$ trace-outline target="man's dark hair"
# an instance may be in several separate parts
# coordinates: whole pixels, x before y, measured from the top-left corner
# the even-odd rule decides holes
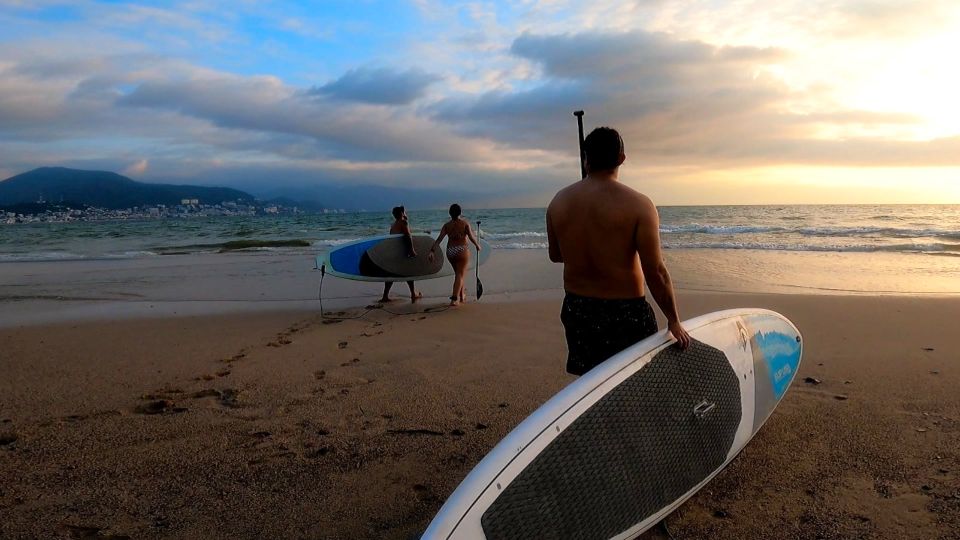
[[[584,150],[590,171],[598,171],[614,169],[620,164],[620,156],[623,152],[623,141],[620,135],[615,129],[608,127],[597,127],[584,139]]]
[[[393,215],[395,219],[399,220],[403,214],[405,210],[404,206],[400,206],[394,207],[392,210],[392,215]]]
[[[454,203],[450,206],[449,210],[449,214],[452,218],[456,218],[460,216],[462,212],[461,208],[459,204]]]

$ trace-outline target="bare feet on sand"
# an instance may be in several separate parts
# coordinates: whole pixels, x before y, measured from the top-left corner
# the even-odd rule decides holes
[[[412,296],[411,299],[411,303],[415,303],[420,299],[422,298],[422,292],[417,292],[416,295]]]

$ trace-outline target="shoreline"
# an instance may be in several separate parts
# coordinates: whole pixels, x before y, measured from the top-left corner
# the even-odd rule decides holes
[[[0,263],[0,328],[76,320],[97,320],[291,310],[309,313],[319,310],[318,294],[321,275],[315,268],[311,253],[248,252],[238,253],[164,256],[139,259]],[[922,257],[897,254],[774,253],[709,250],[668,250],[665,255],[677,289],[686,293],[737,294],[794,294],[828,296],[960,297],[950,273],[928,279],[937,268],[911,267]],[[485,290],[484,302],[558,298],[562,296],[562,267],[548,261],[544,250],[498,250],[480,270]],[[326,275],[323,282],[323,305],[328,312],[375,304],[383,289],[379,283],[353,282]],[[448,297],[451,278],[417,282],[427,302]],[[394,286],[393,297],[404,303],[403,286]],[[470,275],[468,294],[475,288]]]
[[[81,530],[141,538],[249,536],[407,539],[424,529],[443,501],[478,460],[533,410],[574,379],[563,372],[565,352],[558,298],[469,304],[459,309],[412,312],[409,304],[393,304],[398,315],[375,310],[362,319],[334,322],[300,311],[73,322],[0,329],[0,368],[6,375],[0,385],[0,475],[6,479],[0,495],[0,536],[70,536]],[[956,358],[960,337],[952,330],[958,299],[680,292],[684,318],[729,307],[761,306],[786,314],[802,330],[807,348],[796,380],[769,421],[743,452],[703,490],[667,519],[677,538],[945,538],[960,527],[960,368]]]

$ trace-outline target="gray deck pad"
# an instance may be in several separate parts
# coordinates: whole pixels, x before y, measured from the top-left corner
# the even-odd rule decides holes
[[[741,401],[738,377],[723,352],[695,340],[685,352],[670,346],[594,404],[544,449],[506,488],[480,518],[487,539],[566,539],[611,538],[673,503],[724,464],[741,419]],[[693,409],[705,402],[710,411],[698,416]]]
[[[418,235],[412,237],[414,247],[417,253],[417,257],[408,257],[408,248],[407,241],[402,237],[386,239],[378,243],[367,251],[366,254],[372,263],[382,270],[383,274],[364,274],[367,275],[380,275],[409,277],[420,276],[426,276],[437,273],[442,269],[445,257],[439,249],[432,262],[429,258],[430,249],[434,242],[433,237]]]

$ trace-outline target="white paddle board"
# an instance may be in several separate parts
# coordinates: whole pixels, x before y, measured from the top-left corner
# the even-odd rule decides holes
[[[795,377],[803,353],[800,333],[790,321],[775,312],[759,309],[738,309],[704,315],[683,323],[694,341],[685,352],[671,345],[674,339],[664,330],[611,357],[557,394],[514,429],[467,476],[443,506],[424,534],[425,539],[518,539],[541,538],[578,539],[635,538],[672,512],[720,472],[746,445],[766,421]]]

